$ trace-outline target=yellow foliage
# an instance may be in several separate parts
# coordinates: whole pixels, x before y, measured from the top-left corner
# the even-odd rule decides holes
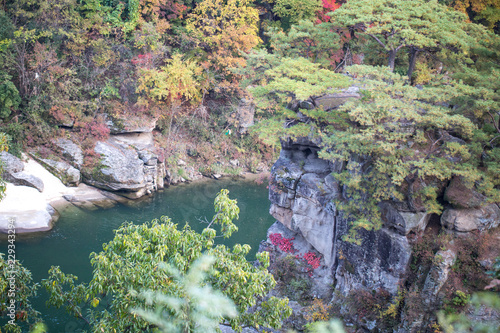
[[[316,298],[315,297],[312,304],[306,308],[306,314],[304,315],[305,319],[309,321],[310,322],[323,321],[327,321],[330,317],[329,311],[331,310],[332,306],[330,305],[325,304],[325,303],[322,299]]]
[[[208,50],[208,59],[211,67],[215,70],[220,72],[227,77],[233,74],[230,69],[245,65],[245,59],[241,56],[241,52],[248,52],[260,42],[257,25],[259,18],[257,9],[253,8],[250,0],[205,0],[200,2],[188,18],[186,28],[191,35],[195,37],[197,44],[205,50]]]
[[[423,62],[419,62],[415,65],[415,69],[416,77],[414,81],[415,84],[421,84],[421,85],[429,83],[432,78],[432,72],[427,63]]]

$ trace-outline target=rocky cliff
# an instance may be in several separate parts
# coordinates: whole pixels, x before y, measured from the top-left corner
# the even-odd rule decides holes
[[[447,185],[443,198],[445,209],[442,216],[432,215],[405,202],[388,201],[379,203],[383,225],[379,230],[360,230],[359,235],[361,241],[359,245],[344,240],[344,236],[348,233],[350,221],[335,204],[349,199],[344,188],[336,180],[334,175],[346,169],[349,162],[329,161],[318,158],[319,144],[306,138],[282,141],[281,155],[272,168],[269,195],[271,203],[270,213],[278,220],[269,230],[269,235],[278,233],[288,239],[293,239],[297,258],[312,249],[321,255],[321,266],[314,271],[310,293],[328,299],[335,290],[335,295],[347,296],[358,290],[375,291],[384,290],[395,296],[408,279],[412,254],[412,238],[423,233],[431,220],[440,225],[439,228],[452,234],[451,238],[472,231],[482,231],[498,227],[500,223],[500,210],[496,203],[487,204],[484,197],[470,189],[465,188],[458,177],[453,179]],[[423,291],[427,300],[427,307],[439,303],[439,293],[448,277],[448,273],[456,258],[455,248],[447,245],[437,256],[436,265],[423,278]],[[357,98],[356,94],[349,92],[320,98],[323,107],[335,108],[349,98]],[[419,331],[425,324],[423,310],[422,315],[401,320],[400,331]],[[267,246],[279,251],[275,243],[268,241]],[[359,165],[368,164],[368,161],[358,160]],[[318,100],[310,105],[319,105]]]

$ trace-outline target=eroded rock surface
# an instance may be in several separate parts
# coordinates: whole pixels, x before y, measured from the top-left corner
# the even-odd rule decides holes
[[[83,164],[83,153],[81,147],[76,144],[72,141],[68,139],[59,138],[54,140],[54,144],[61,149],[63,157],[67,159],[69,163],[78,169],[80,169]]]
[[[102,189],[114,191],[124,191],[135,192],[139,191],[145,187],[145,177],[143,168],[144,162],[140,160],[137,151],[128,146],[109,142],[97,142],[94,151],[101,155],[100,165],[95,166],[93,169],[85,171],[84,176],[87,183]]]
[[[79,170],[72,166],[68,163],[64,161],[58,161],[47,159],[40,158],[38,161],[63,182],[66,186],[78,186],[81,179],[81,175]]]
[[[450,230],[460,232],[468,232],[476,230],[482,231],[500,226],[500,209],[497,204],[493,203],[482,207],[466,209],[457,209],[449,208],[444,211],[441,218],[441,224]]]

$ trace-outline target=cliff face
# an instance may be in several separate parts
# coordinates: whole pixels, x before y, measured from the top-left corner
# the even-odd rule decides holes
[[[411,254],[411,249],[406,234],[414,229],[423,229],[428,221],[428,215],[424,213],[399,212],[391,203],[382,203],[384,227],[377,231],[360,231],[361,246],[341,240],[348,231],[348,221],[337,209],[333,200],[342,198],[344,192],[332,174],[343,170],[345,165],[339,162],[334,163],[317,158],[319,147],[304,139],[298,142],[283,142],[280,157],[273,166],[269,197],[271,202],[270,213],[284,226],[295,233],[294,237],[302,237],[323,257],[324,263],[323,269],[330,274],[335,289],[346,295],[352,290],[360,288],[374,289],[383,288],[395,294],[398,284],[406,273]]]
[[[293,241],[298,253],[292,252],[298,259],[312,249],[321,254],[321,266],[314,270],[310,295],[329,298],[334,290],[343,297],[361,289],[372,292],[382,289],[393,295],[402,287],[421,295],[418,300],[404,300],[401,304],[408,302],[408,308],[413,308],[416,301],[422,308],[415,314],[402,313],[399,332],[415,332],[424,330],[436,310],[442,308],[445,285],[450,285],[449,274],[457,259],[458,249],[454,240],[466,238],[500,226],[500,209],[497,203],[488,203],[485,197],[464,185],[460,177],[455,177],[443,184],[440,199],[444,207],[442,216],[427,214],[423,206],[409,194],[405,201],[385,201],[379,203],[382,225],[381,229],[369,231],[362,229],[357,233],[361,241],[359,245],[343,240],[350,227],[349,218],[336,206],[336,202],[349,200],[348,190],[339,184],[334,175],[345,170],[351,161],[355,160],[358,169],[349,172],[361,172],[369,167],[370,161],[354,156],[348,162],[328,161],[318,158],[319,144],[306,138],[282,141],[281,155],[272,168],[269,193],[271,203],[270,212],[277,221],[269,230],[268,235],[279,233],[284,237]],[[437,235],[438,231],[449,236],[437,253],[430,268],[409,269],[412,261],[412,241],[422,236],[432,219],[434,227],[427,229]],[[494,258],[500,254],[498,245],[487,260],[478,260],[485,271],[490,268]],[[339,96],[333,96],[332,109],[341,104]],[[323,106],[327,105],[328,99],[322,97]],[[498,239],[498,231],[494,231],[493,235]],[[317,100],[310,105],[319,105]],[[412,281],[407,280],[412,275]]]

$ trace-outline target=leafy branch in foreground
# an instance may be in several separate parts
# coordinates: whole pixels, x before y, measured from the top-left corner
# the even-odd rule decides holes
[[[174,297],[150,290],[142,292],[137,296],[146,300],[146,304],[155,306],[155,310],[133,309],[132,313],[136,314],[158,327],[162,332],[169,333],[178,333],[191,332],[208,333],[217,332],[220,323],[224,317],[233,318],[237,315],[236,307],[230,298],[215,290],[209,285],[203,285],[212,266],[215,260],[214,257],[204,255],[194,261],[188,272],[184,275],[173,266],[165,265],[159,268],[169,272],[177,282],[182,291],[183,297]]]
[[[266,296],[276,283],[267,269],[269,262],[269,256],[267,252],[257,254],[260,265],[256,266],[245,260],[251,246],[236,244],[231,250],[223,245],[213,245],[217,234],[215,229],[205,228],[201,234],[194,231],[187,224],[180,230],[166,216],[140,226],[126,223],[116,230],[114,239],[103,245],[103,252],[91,254],[91,263],[94,269],[91,281],[87,284],[74,285],[75,278],[64,275],[58,267],[52,267],[49,278],[41,282],[50,294],[49,304],[58,307],[65,306],[70,313],[87,321],[93,332],[108,331],[112,328],[118,331],[132,331],[137,332],[148,331],[156,326],[129,311],[133,309],[141,309],[148,313],[155,313],[155,307],[143,297],[137,297],[137,291],[149,290],[153,293],[179,299],[190,297],[184,279],[179,279],[175,272],[192,277],[189,272],[196,260],[204,255],[208,255],[214,258],[213,268],[207,275],[207,281],[213,289],[229,298],[234,302],[239,315],[229,319],[228,323],[236,330],[241,330],[245,326],[280,327],[283,320],[291,314],[287,299],[280,299]],[[231,221],[237,217],[239,211],[235,200],[228,199],[228,190],[222,190],[215,201],[216,216],[214,224],[222,227],[222,234],[228,234],[236,230]],[[163,269],[165,263],[173,269]],[[191,325],[187,332],[197,327]]]
[[[0,327],[0,331],[18,333],[22,332],[21,325],[26,324],[31,326],[41,320],[40,313],[33,308],[31,302],[31,298],[37,295],[39,284],[33,282],[31,272],[27,269],[9,253],[8,257],[5,253],[0,253],[0,300],[3,300],[0,304],[0,317],[9,319],[6,325]],[[11,304],[11,300],[16,301]]]

